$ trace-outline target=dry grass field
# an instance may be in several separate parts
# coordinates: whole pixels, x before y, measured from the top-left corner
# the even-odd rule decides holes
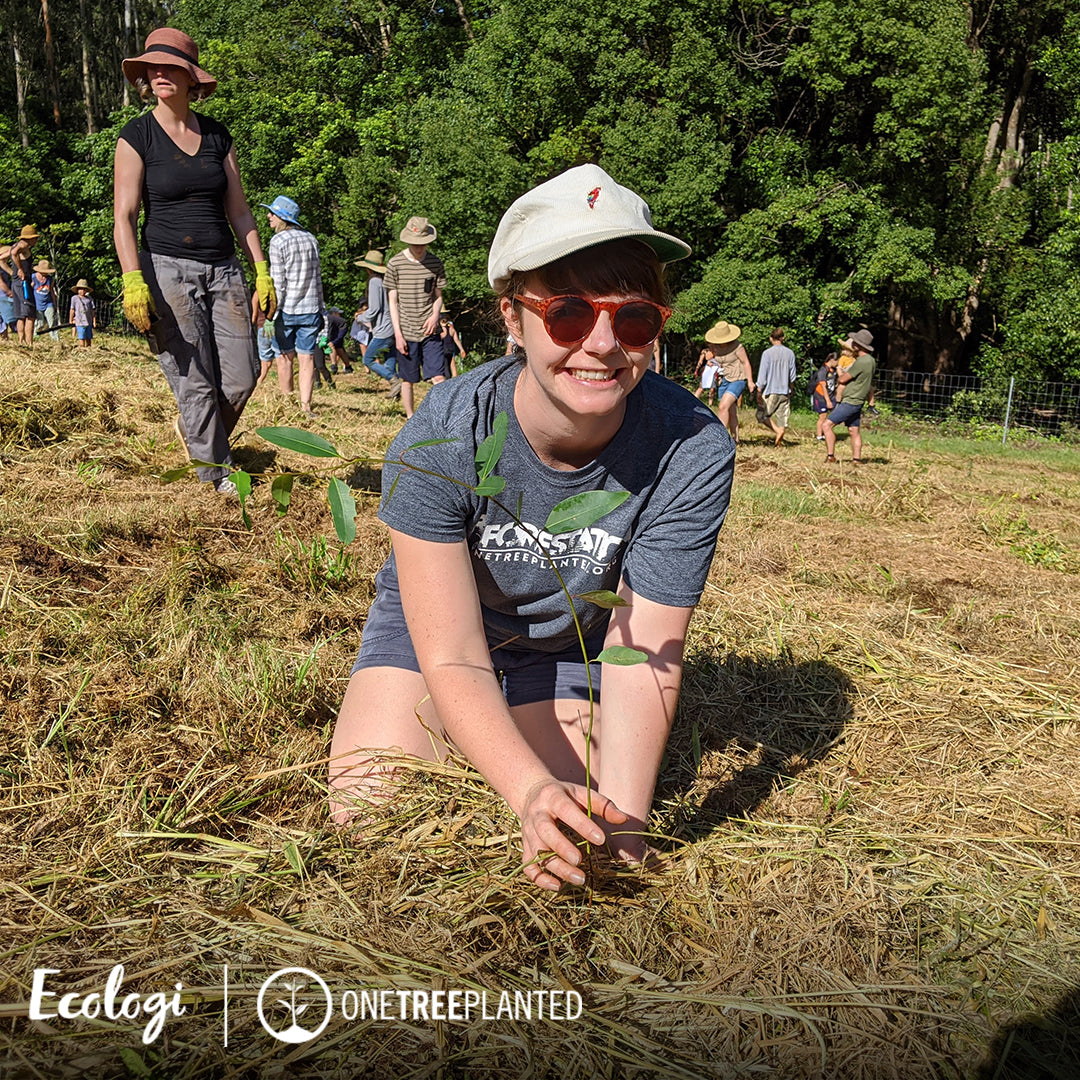
[[[653,824],[664,859],[646,872],[617,867],[594,855],[588,887],[545,896],[519,874],[514,819],[476,775],[452,763],[417,772],[381,824],[362,837],[329,827],[323,790],[329,734],[388,541],[375,516],[378,470],[353,468],[359,538],[341,551],[320,489],[298,481],[288,517],[277,519],[264,481],[252,494],[249,530],[235,505],[188,479],[164,486],[157,475],[182,463],[167,384],[139,344],[108,338],[93,350],[0,347],[0,1076],[7,1078],[517,1077],[805,1077],[835,1080],[1080,1077],[1080,468],[1075,450],[981,446],[869,430],[866,467],[827,466],[811,434],[776,452],[745,411],[733,501],[704,599],[692,623],[683,701],[662,774]],[[293,966],[320,974],[339,1003],[346,990],[580,991],[585,1011],[577,1020],[332,1018],[318,1038],[291,1046],[273,1039],[258,1022],[255,997],[269,974]],[[175,993],[183,1010],[149,1046],[140,1041],[147,1018],[28,1019],[35,969],[50,968],[48,991],[100,992],[114,964],[125,965],[124,993]],[[350,454],[379,456],[402,419],[368,375],[342,376],[311,426]],[[255,427],[301,421],[270,384],[256,392],[237,442],[240,463],[255,473],[312,466],[260,440]]]

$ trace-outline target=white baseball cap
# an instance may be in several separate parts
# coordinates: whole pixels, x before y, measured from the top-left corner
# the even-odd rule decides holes
[[[684,242],[653,227],[648,205],[636,193],[618,184],[601,168],[592,163],[569,169],[518,198],[503,215],[490,250],[488,264],[488,279],[496,291],[501,291],[512,272],[534,270],[565,256],[600,243],[623,238],[637,239],[651,246],[663,264],[689,256],[692,248]]]

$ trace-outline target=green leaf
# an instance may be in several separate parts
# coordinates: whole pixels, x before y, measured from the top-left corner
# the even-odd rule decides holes
[[[545,524],[545,530],[553,534],[558,534],[589,526],[622,504],[629,496],[629,492],[590,491],[578,494],[562,501],[552,510]]]
[[[188,465],[165,471],[158,476],[162,483],[170,484],[188,475],[195,466],[189,464]]]
[[[402,453],[406,453],[409,451],[425,447],[451,443],[458,441],[457,439],[449,438],[441,438],[418,442],[407,447]]]
[[[332,458],[341,456],[334,446],[321,436],[301,429],[290,427],[265,427],[256,429],[257,434],[275,446],[319,458]]]
[[[137,1052],[127,1047],[119,1048],[119,1054],[126,1068],[132,1076],[143,1078],[148,1078],[152,1076],[152,1071]]]
[[[628,602],[610,590],[598,590],[579,594],[575,597],[586,601],[602,608],[629,607]]]
[[[481,483],[490,475],[498,463],[504,446],[508,427],[508,414],[504,411],[498,414],[494,420],[492,434],[485,438],[478,448],[474,459],[478,468],[478,478]]]
[[[290,867],[298,877],[303,877],[304,871],[303,860],[295,843],[290,841],[283,846],[283,853]]]
[[[287,513],[291,500],[291,493],[295,475],[286,473],[276,476],[272,482],[270,493],[279,517],[283,516]]]
[[[497,495],[504,489],[506,480],[502,477],[497,475],[484,477],[479,483],[475,489],[477,496],[486,497]]]
[[[391,487],[386,496],[387,504],[392,497],[404,470],[400,470],[395,476],[392,482]]]
[[[249,473],[242,470],[238,470],[231,473],[229,478],[236,484],[242,517],[245,527],[251,529],[252,523],[246,507],[246,501],[252,490],[252,479]]]
[[[646,662],[648,658],[648,654],[642,651],[621,645],[617,645],[604,648],[594,661],[621,666],[632,666]]]
[[[348,545],[355,539],[356,533],[355,517],[356,509],[356,503],[347,484],[338,478],[332,477],[329,484],[328,495],[335,531],[338,538],[344,545]]]

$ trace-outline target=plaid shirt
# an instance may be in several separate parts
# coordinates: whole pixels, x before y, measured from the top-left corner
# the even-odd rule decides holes
[[[314,236],[301,228],[291,227],[275,233],[269,241],[269,261],[277,298],[278,309],[287,314],[322,313],[324,306],[318,245]]]

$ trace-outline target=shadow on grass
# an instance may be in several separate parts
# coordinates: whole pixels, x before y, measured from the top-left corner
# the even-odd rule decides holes
[[[974,1080],[1069,1080],[1080,1077],[1080,986],[1065,994],[1049,1014],[1029,1016],[1000,1030]]]
[[[741,817],[757,810],[779,785],[826,757],[841,739],[853,712],[854,684],[841,669],[823,660],[795,661],[784,656],[761,658],[730,653],[719,659],[707,656],[689,657],[684,670],[681,710],[670,739],[658,783],[656,799],[666,801],[674,815],[666,831],[679,841],[699,838],[733,817]]]

